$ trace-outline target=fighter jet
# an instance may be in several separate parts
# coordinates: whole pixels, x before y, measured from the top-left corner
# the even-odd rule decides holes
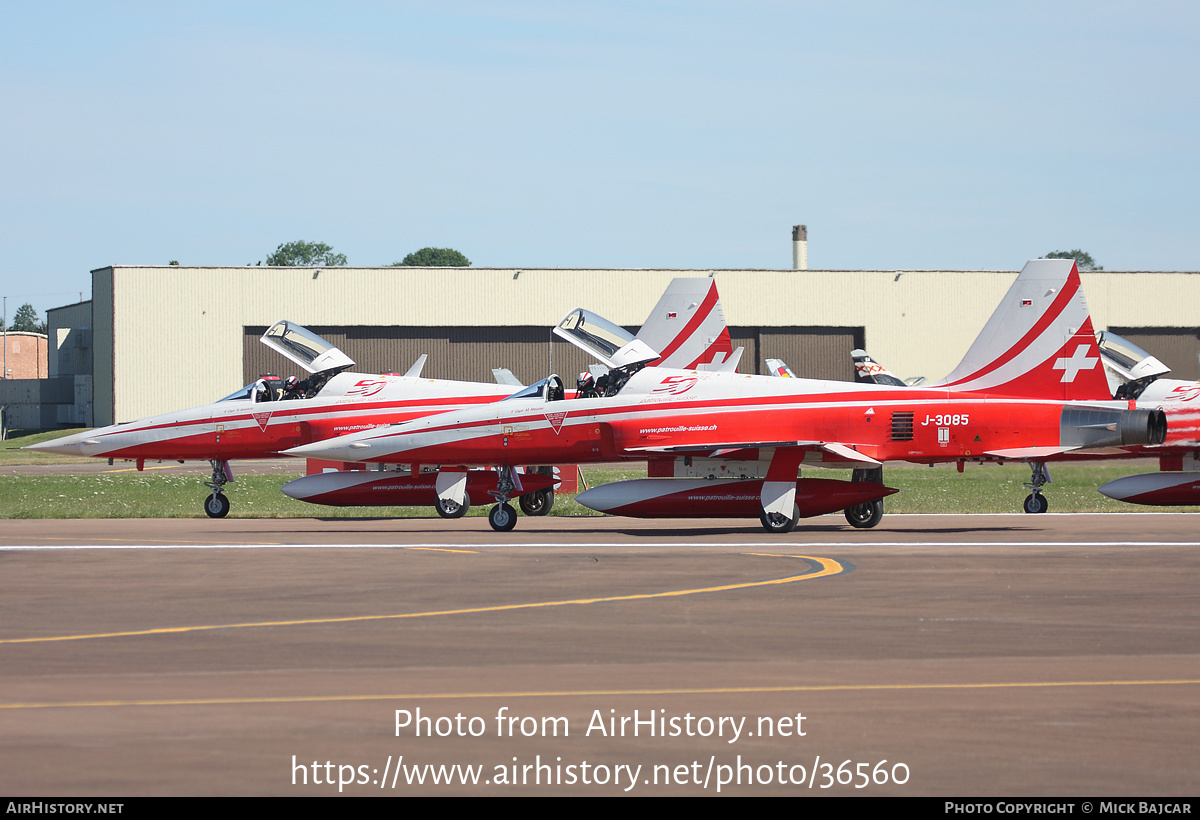
[[[1081,335],[1077,350],[1090,373],[1101,372],[1105,381],[1089,377],[1092,391],[1147,409],[1170,408],[1172,416],[1171,434],[1163,443],[1134,445],[1096,450],[1074,450],[1022,458],[1030,465],[1031,479],[1025,485],[1030,491],[1023,506],[1026,513],[1045,513],[1050,506],[1043,489],[1050,481],[1049,462],[1120,458],[1158,457],[1163,472],[1122,477],[1099,487],[1101,493],[1115,499],[1145,505],[1200,505],[1200,468],[1196,444],[1200,429],[1200,382],[1164,378],[1171,370],[1140,347],[1107,330],[1097,333],[1094,345]],[[1052,281],[1035,288],[1030,285],[1010,290],[989,323],[991,328],[1022,328],[1062,320],[1062,316],[1053,314],[1054,302],[1050,297],[1062,291]],[[860,349],[852,352],[858,381],[880,384],[906,384]],[[980,362],[1000,360],[1012,348],[1012,335],[984,332],[971,351]],[[956,390],[971,390],[980,387],[957,372],[936,384]],[[1079,301],[1086,316],[1086,303],[1081,289],[1075,298]]]
[[[135,460],[140,470],[146,460],[209,460],[212,472],[203,509],[210,518],[223,518],[231,508],[224,487],[233,480],[231,460],[272,458],[295,446],[462,407],[498,401],[512,394],[512,385],[426,379],[419,376],[420,361],[404,375],[373,375],[349,371],[355,363],[335,346],[296,323],[283,320],[270,327],[260,341],[308,372],[306,380],[258,380],[214,403],[76,434],[28,447],[36,450],[81,456]],[[731,367],[736,364],[713,279],[680,278],[672,282],[639,332],[669,348],[663,359],[673,365]],[[457,517],[466,512],[465,483],[452,501],[429,489],[430,484],[458,486],[460,474],[423,474],[416,462],[404,462],[414,467],[409,473],[373,476],[375,504],[430,503],[445,517]],[[520,500],[527,514],[544,514],[551,506],[554,480],[546,481],[544,471]],[[352,493],[320,502],[330,504],[355,503]],[[368,480],[354,476],[323,479],[328,483]],[[471,476],[483,496],[488,476]]]
[[[620,514],[639,506],[640,514],[683,516],[695,514],[698,502],[742,516],[749,510],[732,500],[757,490],[759,522],[770,532],[789,532],[802,514],[797,499],[806,496],[799,470],[804,465],[851,468],[854,483],[873,483],[874,498],[847,507],[847,519],[859,526],[874,526],[882,517],[882,466],[887,460],[923,463],[1030,458],[1086,449],[1162,443],[1167,427],[1165,412],[1112,401],[1097,357],[1090,355],[1096,344],[1073,260],[1036,260],[1028,263],[1012,287],[1031,309],[1005,322],[993,317],[959,366],[941,386],[905,387],[682,370],[651,366],[658,354],[580,309],[570,312],[554,331],[608,364],[610,377],[600,397],[565,400],[561,380],[555,375],[498,404],[447,413],[294,448],[291,455],[349,460],[437,462],[496,466],[501,477],[489,519],[493,528],[502,532],[515,526],[515,514],[506,499],[519,490],[512,471],[519,463],[648,461],[651,479],[605,485],[579,495],[581,504]],[[712,481],[703,500],[689,495],[689,488],[652,482],[734,475],[737,481]],[[813,488],[816,496],[834,497],[828,488]],[[1000,356],[982,356],[982,352],[1002,348]],[[645,501],[662,498],[651,510]]]

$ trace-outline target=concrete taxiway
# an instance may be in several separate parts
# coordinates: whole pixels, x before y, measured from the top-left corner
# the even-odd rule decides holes
[[[1190,515],[1124,515],[888,516],[876,530],[852,530],[835,517],[814,518],[787,536],[769,536],[751,522],[522,518],[514,533],[494,534],[483,518],[437,519],[7,521],[0,540],[6,591],[0,598],[0,793],[93,796],[160,794],[714,794],[868,794],[1033,796],[1194,795],[1200,787],[1196,739],[1200,727],[1200,536]]]

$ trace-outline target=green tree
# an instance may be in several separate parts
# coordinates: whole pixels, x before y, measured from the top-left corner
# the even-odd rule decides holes
[[[1056,250],[1047,254],[1041,258],[1052,259],[1074,259],[1080,271],[1101,271],[1105,269],[1101,266],[1097,265],[1090,254],[1079,249],[1075,249],[1070,251],[1060,251]]]
[[[470,261],[461,253],[456,250],[445,248],[437,248],[427,247],[409,254],[401,262],[393,263],[393,266],[451,267],[470,266]]]
[[[270,266],[291,266],[310,267],[319,266],[323,267],[344,266],[348,263],[345,254],[334,253],[332,247],[324,243],[316,243],[299,240],[291,242],[280,244],[274,253],[267,257],[266,264]]]
[[[18,308],[14,314],[12,323],[9,327],[8,331],[18,331],[42,333],[47,333],[46,323],[39,320],[37,312],[30,303],[25,303]]]

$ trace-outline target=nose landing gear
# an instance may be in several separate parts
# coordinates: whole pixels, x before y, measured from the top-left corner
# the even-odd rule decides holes
[[[1031,514],[1040,514],[1048,511],[1048,501],[1042,493],[1042,487],[1051,481],[1045,462],[1035,461],[1030,462],[1031,470],[1031,481],[1023,485],[1031,491],[1024,501],[1023,507],[1025,512]]]
[[[516,483],[513,476],[512,468],[508,466],[500,466],[497,470],[497,489],[491,493],[498,503],[490,510],[488,518],[490,526],[497,532],[509,532],[515,527],[517,518],[515,509],[507,503],[516,488]]]
[[[206,498],[204,504],[204,511],[208,517],[218,519],[226,517],[230,509],[230,502],[223,492],[224,485],[233,480],[228,461],[211,460],[212,472],[211,480],[204,484],[212,490],[211,495]]]

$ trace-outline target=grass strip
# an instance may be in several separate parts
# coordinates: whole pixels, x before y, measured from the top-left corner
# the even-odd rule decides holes
[[[109,472],[80,475],[0,475],[0,518],[147,518],[204,517],[201,504],[209,491],[202,485],[209,472],[207,465],[196,464],[191,475],[166,475],[149,471],[139,473],[120,463]],[[953,465],[938,465],[932,468],[906,465],[885,467],[885,483],[902,491],[884,500],[887,513],[1019,513],[1030,471],[1021,464],[970,465],[959,475]],[[296,475],[273,474],[240,476],[226,488],[232,504],[231,517],[278,518],[434,517],[430,507],[367,507],[339,508],[308,504],[284,496],[279,488]],[[1143,460],[1136,462],[1101,462],[1051,465],[1052,483],[1045,488],[1052,512],[1132,512],[1192,510],[1196,508],[1155,508],[1130,505],[1108,499],[1095,490],[1100,484],[1124,475],[1155,471],[1155,463]],[[645,476],[645,470],[640,466],[626,470],[583,468],[589,486]],[[599,515],[574,502],[574,495],[558,494],[551,515]],[[848,471],[812,469],[803,473],[810,477],[849,478]],[[490,505],[477,503],[468,515],[485,515]]]

